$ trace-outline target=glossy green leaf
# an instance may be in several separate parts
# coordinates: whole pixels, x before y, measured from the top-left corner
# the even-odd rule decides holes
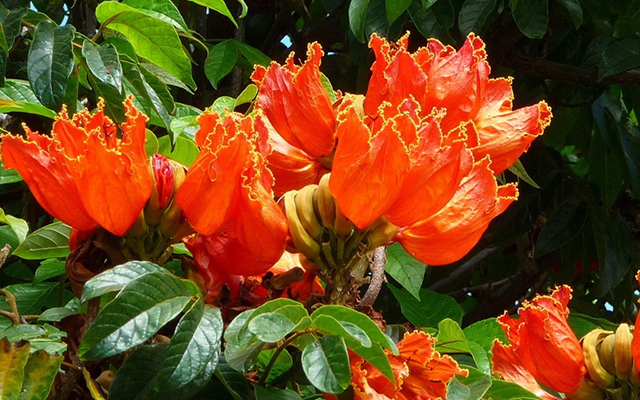
[[[452,379],[448,385],[447,396],[448,400],[480,400],[485,398],[485,394],[492,384],[491,376],[483,373],[473,368],[467,368],[469,375],[468,377],[457,376]]]
[[[469,353],[470,351],[465,335],[459,324],[448,318],[441,321],[438,325],[438,332],[436,346],[436,350],[442,353]]]
[[[194,90],[196,86],[191,74],[191,65],[189,59],[182,48],[180,40],[174,26],[157,18],[152,17],[124,4],[113,1],[101,2],[96,9],[96,17],[102,24],[106,24],[109,28],[118,31],[128,38],[138,55],[162,68],[182,81]]]
[[[20,314],[38,314],[43,306],[47,298],[58,285],[59,283],[45,282],[43,283],[27,283],[5,286],[4,289],[12,293],[16,298],[17,307]],[[9,310],[9,308],[4,297],[0,297],[0,309]]]
[[[110,387],[109,396],[110,399],[126,400],[142,400],[153,388],[156,382],[158,373],[162,365],[167,346],[168,345],[164,343],[140,347],[127,358],[121,368],[119,368]]]
[[[538,397],[515,383],[492,379],[490,388],[486,391],[485,396],[486,398],[490,398],[494,400],[510,400],[514,399],[523,400],[540,400]]]
[[[207,7],[221,14],[226,17],[237,27],[237,24],[231,13],[224,0],[188,0],[194,3]],[[241,0],[239,0],[242,5],[244,10],[246,8],[246,4]],[[243,12],[246,13],[246,11]]]
[[[305,348],[302,353],[301,359],[304,372],[307,378],[315,387],[324,392],[334,394],[338,394],[344,391],[350,383],[351,377],[349,358],[346,345],[342,337],[334,336],[326,336],[317,339]]]
[[[0,185],[10,184],[22,181],[22,177],[18,173],[18,172],[12,169],[5,169],[1,161],[0,163]],[[2,90],[7,88],[8,82],[6,82],[4,88],[0,88],[0,98],[2,97]],[[2,100],[0,99],[0,108],[0,112],[2,112]],[[43,107],[42,107],[43,109],[51,111]]]
[[[349,23],[351,30],[355,36],[361,43],[365,43],[365,28],[367,9],[370,0],[351,0],[350,3],[348,12],[349,14]]]
[[[458,22],[458,26],[461,33],[465,36],[472,32],[479,33],[488,21],[496,5],[496,0],[465,0],[460,11]]]
[[[558,208],[554,214],[549,218],[538,236],[535,249],[535,257],[538,258],[550,253],[564,245],[579,234],[585,223],[587,216],[587,205],[579,196],[573,196],[564,201]]]
[[[295,328],[296,323],[284,316],[276,313],[266,313],[257,316],[248,323],[247,327],[248,331],[255,335],[257,339],[267,343],[275,343],[286,337]]]
[[[497,339],[504,343],[508,343],[508,340],[502,329],[495,318],[491,318],[476,322],[466,327],[463,331],[468,341],[477,343],[487,352],[491,351],[495,339]]]
[[[174,118],[171,120],[170,127],[170,131],[177,137],[184,136],[190,140],[195,141],[195,135],[199,129],[200,125],[196,116],[183,116],[185,117]],[[154,152],[158,152],[158,141],[156,138],[156,148]]]
[[[68,246],[71,229],[71,227],[61,222],[54,222],[35,231],[28,236],[13,253],[14,255],[24,259],[37,260],[51,258],[59,258],[66,257],[70,252]]]
[[[520,31],[526,36],[533,39],[541,39],[546,35],[549,19],[549,7],[548,0],[510,0],[512,15]]]
[[[403,315],[413,324],[419,327],[436,327],[440,321],[449,318],[460,324],[462,319],[463,313],[459,305],[452,297],[445,295],[426,289],[420,289],[420,301],[416,300],[408,291],[402,290],[392,285],[387,285],[400,304]]]
[[[71,315],[79,313],[81,309],[80,301],[76,298],[73,298],[63,307],[48,308],[43,312],[38,319],[38,321],[52,321],[56,322],[61,320]]]
[[[12,7],[4,18],[0,20],[2,27],[5,36],[8,49],[11,49],[14,44],[16,38],[22,30],[22,19],[27,13],[27,8],[18,6],[19,7]]]
[[[224,333],[224,337],[226,344],[224,355],[226,361],[230,367],[238,371],[245,372],[252,364],[265,343],[259,340],[250,332],[245,328],[248,322],[255,310],[248,310],[236,316],[228,326]]]
[[[6,339],[0,339],[0,398],[7,400],[15,400],[19,399],[22,387],[24,376],[24,369],[29,357],[30,346],[27,342],[15,343],[11,343]]]
[[[209,108],[212,112],[217,113],[224,116],[229,112],[231,112],[235,109],[236,99],[228,96],[219,96]]]
[[[415,1],[411,4],[408,10],[412,21],[420,33],[426,38],[438,37],[442,38],[448,36],[448,30],[454,26],[455,22],[455,11],[450,0],[437,0],[427,8],[423,7],[423,2]]]
[[[243,374],[231,368],[224,359],[221,359],[215,372],[215,375],[233,398],[235,400],[253,400],[254,398],[251,392],[251,388],[247,380]]]
[[[218,309],[205,306],[201,297],[181,319],[176,328],[175,332],[167,349],[163,366],[158,375],[158,391],[171,391],[185,386],[199,376],[220,350],[220,343],[223,327],[222,318]]]
[[[269,376],[265,379],[265,383],[270,383],[275,381],[286,372],[290,370],[293,365],[293,360],[290,354],[287,350],[283,350],[278,355],[276,360],[269,371]],[[256,366],[260,374],[263,374],[267,366],[271,361],[278,349],[275,348],[261,351],[256,359]]]
[[[204,69],[206,75],[214,88],[217,89],[217,85],[219,81],[231,72],[236,63],[238,51],[234,42],[229,40],[227,40],[217,44],[210,49],[209,54],[205,62]]]
[[[170,0],[125,0],[123,3],[139,11],[173,25],[177,29],[185,33],[189,33],[189,29],[175,4]]]
[[[63,356],[52,356],[43,350],[38,350],[30,355],[24,370],[24,378],[19,400],[43,400],[47,399],[54,381],[55,377],[64,358]]]
[[[386,0],[369,0],[365,20],[364,34],[367,39],[374,33],[385,37],[389,35],[389,26],[386,15],[385,4]]]
[[[150,157],[151,157],[158,152],[159,146],[158,138],[156,136],[151,130],[147,129],[146,128],[145,145],[145,152],[149,158]]]
[[[522,164],[520,160],[516,160],[516,162],[508,168],[508,170],[528,184],[536,189],[540,189],[539,185],[531,178]]]
[[[247,44],[243,42],[233,40],[238,50],[243,57],[252,64],[257,65],[261,65],[267,67],[271,64],[271,58],[258,49]]]
[[[159,79],[140,65],[126,61],[122,63],[124,75],[126,79],[125,83],[126,92],[134,94],[135,99],[149,116],[151,117],[152,123],[165,127],[169,126],[173,117],[171,114],[175,108],[175,104],[166,84]],[[161,121],[154,119],[157,114]]]
[[[159,144],[158,153],[162,154],[171,159],[179,162],[188,167],[192,165],[198,155],[199,151],[195,143],[191,140],[183,136],[177,137],[173,151],[171,148],[171,140],[168,136],[164,136],[158,139]]]
[[[0,207],[0,224],[4,224],[8,225],[15,234],[17,239],[20,244],[25,240],[28,233],[29,228],[27,223],[25,220],[9,215],[5,215],[4,210]]]
[[[254,84],[249,84],[240,94],[236,99],[235,104],[236,107],[243,104],[251,103],[255,99],[258,92],[258,87]]]
[[[4,85],[6,73],[6,66],[8,58],[9,49],[7,43],[7,39],[4,30],[4,26],[0,23],[0,86]]]
[[[598,79],[601,80],[633,68],[640,66],[640,39],[636,38],[630,38],[615,42],[602,53],[598,67]]]
[[[103,83],[113,86],[120,92],[122,92],[122,68],[117,51],[114,46],[107,43],[99,46],[95,45],[90,40],[85,40],[82,49],[82,54],[86,61],[88,67],[92,74]]]
[[[583,11],[581,6],[578,0],[557,0],[568,12],[572,22],[577,30],[582,24],[583,18]]]
[[[40,115],[52,119],[56,117],[56,112],[42,105],[31,89],[27,81],[12,79],[6,79],[4,87],[0,87],[0,112],[4,113],[15,112],[21,112]],[[14,180],[18,172],[13,172]],[[4,179],[0,175],[0,182]],[[12,183],[10,181],[6,183]]]
[[[375,323],[366,315],[347,307],[335,305],[326,305],[315,310],[311,315],[312,320],[313,320],[322,315],[328,315],[341,322],[347,322],[353,324],[363,330],[373,343],[377,344],[397,354],[397,348],[391,339],[382,332],[376,323]]]
[[[337,335],[347,339],[352,339],[357,341],[362,347],[371,347],[372,343],[366,332],[357,326],[357,325],[346,322],[340,322],[331,316],[329,315],[318,315],[313,320],[313,326],[319,330],[322,333],[326,335]]]
[[[399,243],[395,243],[388,247],[386,255],[387,259],[387,263],[384,270],[390,275],[412,295],[419,300],[419,292],[423,282],[426,266],[422,263],[416,260],[405,251]]]
[[[27,73],[32,90],[43,105],[57,112],[61,108],[69,77],[73,69],[74,62],[72,43],[76,29],[70,25],[54,28],[53,24],[43,20],[36,28],[34,32],[34,38],[29,51],[27,66]]]
[[[85,70],[87,80],[94,92],[96,97],[96,102],[100,98],[104,99],[104,110],[106,115],[118,122],[125,122],[125,112],[123,102],[125,98],[125,94],[112,85],[106,84],[99,80],[94,74],[90,72],[86,59],[81,56],[82,70]]]
[[[256,397],[256,400],[302,400],[302,397],[297,393],[291,390],[287,389],[281,389],[274,387],[265,387],[255,384],[254,385],[254,389]]]
[[[405,12],[412,2],[412,0],[386,0],[385,4],[387,19],[390,26],[394,22]]]
[[[11,327],[2,331],[0,337],[5,338],[9,341],[13,343],[19,342],[24,340],[28,341],[34,338],[45,335],[48,332],[42,326],[29,324],[19,324]]]
[[[469,341],[468,340],[467,345],[477,367],[483,374],[491,375],[492,367],[488,352],[481,346],[475,342]]]
[[[65,274],[65,262],[55,259],[47,259],[42,262],[36,271],[33,280],[34,283],[39,283],[51,278],[53,278]]]
[[[152,272],[143,275],[127,284],[113,301],[109,303],[103,308],[87,331],[79,347],[78,354],[83,360],[91,360],[109,357],[127,350],[144,342],[153,336],[158,330],[181,312],[191,299],[191,294],[184,284],[175,276],[167,272]]]
[[[128,284],[134,280],[146,274],[154,272],[161,272],[165,271],[163,268],[150,262],[142,261],[131,261],[111,268],[93,277],[84,284],[81,301],[84,302],[92,298],[98,297],[110,292],[118,291],[122,289]]]

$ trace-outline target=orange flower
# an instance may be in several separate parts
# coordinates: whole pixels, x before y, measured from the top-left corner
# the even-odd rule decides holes
[[[257,275],[263,273],[279,260],[286,246],[287,225],[284,215],[273,199],[273,177],[266,165],[265,157],[269,154],[266,128],[261,117],[251,118],[232,113],[224,119],[211,112],[206,112],[199,117],[201,127],[196,136],[196,142],[202,149],[177,193],[176,200],[195,231],[203,235],[210,236],[205,242],[213,262],[228,273],[236,275]]]
[[[477,161],[490,154],[494,173],[501,173],[513,164],[550,122],[551,112],[546,102],[512,111],[513,96],[510,78],[489,79],[490,68],[486,60],[485,44],[472,33],[458,52],[434,39],[430,40],[427,47],[423,47],[412,53],[408,53],[408,33],[395,44],[391,44],[374,34],[369,43],[376,56],[364,106],[366,114],[373,116],[379,113],[379,107],[386,102],[396,106],[411,97],[416,100],[424,112],[428,113],[434,108],[445,109],[446,113],[441,124],[445,136],[462,132],[473,132],[467,136],[474,141],[469,144]]]
[[[150,196],[152,188],[152,181],[144,145],[146,116],[133,107],[132,100],[128,99],[125,103],[127,121],[122,124],[122,137],[118,139],[118,127],[103,113],[103,103],[99,104],[97,113],[93,114],[86,110],[79,112],[70,120],[64,109],[56,120],[50,137],[37,134],[26,127],[26,140],[20,137],[7,135],[2,139],[2,156],[5,166],[16,169],[24,179],[37,200],[48,213],[78,230],[89,231],[100,225],[115,235],[123,236],[138,217]]]
[[[493,345],[492,352],[493,356],[492,361],[494,367],[493,372],[501,376],[503,380],[510,382],[514,382],[537,396],[545,400],[560,400],[560,398],[552,395],[543,389],[531,373],[522,363],[512,346],[507,346],[496,340]]]
[[[498,321],[508,338],[513,352],[517,357],[524,368],[539,382],[558,392],[569,393],[576,391],[580,386],[586,371],[585,361],[582,349],[575,335],[567,323],[567,319],[569,312],[567,305],[571,297],[571,288],[565,285],[557,288],[548,296],[538,296],[530,302],[525,302],[519,310],[519,319],[510,318],[506,313],[499,317]],[[499,352],[499,369],[506,373],[508,366],[500,366],[501,355]]]
[[[263,111],[274,130],[271,134],[273,152],[269,157],[269,165],[276,178],[275,193],[279,196],[289,190],[298,189],[308,184],[317,183],[322,175],[328,172],[329,158],[335,146],[335,112],[328,94],[322,84],[319,68],[323,53],[318,43],[313,43],[308,45],[307,60],[302,66],[295,65],[293,60],[294,52],[290,55],[283,66],[274,62],[267,68],[257,66],[252,78],[259,88],[259,92],[256,102],[256,109]]]
[[[448,356],[441,356],[435,349],[435,340],[426,333],[419,331],[406,333],[397,346],[400,353],[396,356],[385,350],[389,359],[396,382],[396,387],[378,370],[357,354],[350,352],[350,361],[352,376],[351,385],[354,391],[354,400],[385,400],[389,399],[412,400],[446,399],[448,382],[456,375],[467,376],[468,372],[459,368],[455,360]],[[325,398],[335,400],[335,396],[324,394]]]
[[[330,189],[344,215],[360,229],[364,229],[383,214],[389,222],[401,228],[396,238],[416,259],[432,265],[448,264],[462,258],[477,242],[492,219],[503,211],[518,195],[514,185],[497,186],[488,156],[477,161],[466,147],[467,137],[443,136],[440,129],[442,115],[436,112],[424,117],[420,117],[420,107],[413,100],[406,100],[399,106],[383,105],[375,119],[359,117],[356,106],[346,97],[341,107],[337,135],[340,140],[335,154]]]

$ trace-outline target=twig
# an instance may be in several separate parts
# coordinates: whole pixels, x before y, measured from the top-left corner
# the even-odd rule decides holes
[[[359,310],[367,309],[373,306],[378,296],[382,286],[382,284],[385,280],[384,269],[387,260],[386,257],[386,248],[382,246],[375,249],[371,260],[370,267],[372,274],[368,288],[360,302],[358,303],[357,308]]]
[[[461,265],[445,278],[441,280],[436,282],[428,288],[431,290],[437,291],[442,289],[448,285],[454,283],[458,278],[479,266],[480,262],[482,261],[498,249],[500,247],[489,247],[479,252]]]
[[[0,294],[7,298],[7,302],[11,310],[10,312],[4,310],[0,310],[0,314],[10,319],[13,325],[20,325],[21,323],[20,315],[18,309],[15,296],[9,291],[4,289],[0,289]]]
[[[506,278],[493,282],[489,282],[481,284],[475,286],[465,287],[448,293],[448,295],[455,298],[462,295],[466,295],[468,293],[475,293],[489,291],[497,287],[506,284],[516,277],[514,276]]]
[[[0,268],[2,268],[2,267],[9,255],[11,248],[10,244],[5,244],[3,248],[0,251]]]

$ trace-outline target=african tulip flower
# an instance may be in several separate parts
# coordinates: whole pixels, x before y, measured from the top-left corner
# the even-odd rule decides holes
[[[408,52],[408,35],[403,36],[396,44],[389,43],[384,39],[374,34],[368,44],[375,52],[376,60],[372,67],[372,74],[364,104],[364,112],[370,116],[378,115],[380,106],[386,102],[396,106],[411,96],[427,114],[435,108],[447,111],[441,123],[444,135],[471,132],[469,145],[477,161],[490,154],[494,173],[501,173],[513,164],[550,122],[551,111],[545,102],[512,111],[513,95],[510,78],[489,79],[490,67],[486,60],[485,45],[479,37],[470,34],[460,50],[456,52],[452,47],[446,46],[434,39],[429,40],[428,46],[419,49],[413,53]]]
[[[394,399],[405,400],[416,400],[447,399],[447,383],[457,375],[467,376],[468,372],[459,368],[455,360],[448,356],[441,356],[435,349],[435,341],[429,334],[419,331],[405,333],[403,339],[397,344],[399,355],[394,355],[385,350],[390,362],[396,383],[396,387],[382,373],[357,354],[350,352],[350,361],[352,376],[351,385],[353,389],[355,400],[375,399],[380,400]],[[328,399],[336,399],[331,395],[324,395]]]
[[[224,118],[207,111],[199,117],[200,128],[196,135],[196,142],[201,150],[176,195],[176,202],[196,232],[209,237],[205,243],[212,261],[228,273],[236,275],[257,275],[264,272],[280,259],[286,244],[287,224],[282,212],[273,199],[273,177],[266,165],[266,158],[271,150],[267,141],[267,129],[260,114],[254,118],[231,114]]]
[[[440,128],[442,114],[435,112],[424,117],[420,116],[420,106],[408,99],[396,107],[385,103],[376,119],[361,118],[356,104],[345,98],[341,107],[337,132],[339,142],[334,158],[334,169],[331,175],[330,188],[341,211],[358,229],[365,229],[381,216],[400,228],[395,239],[418,260],[433,265],[447,264],[462,258],[477,242],[493,218],[505,210],[518,195],[514,185],[497,186],[488,156],[476,161],[466,146],[465,139],[442,135]]]
[[[85,109],[69,119],[64,108],[54,123],[50,137],[33,132],[25,127],[26,139],[17,136],[5,135],[2,141],[2,158],[6,167],[16,169],[24,179],[37,200],[48,213],[80,231],[90,231],[100,226],[118,236],[124,236],[140,214],[151,194],[152,188],[152,179],[149,172],[149,165],[144,145],[146,116],[133,107],[132,100],[125,100],[126,122],[121,125],[122,137],[118,137],[118,126],[104,114],[103,103],[99,104],[97,112],[92,114]]]
[[[575,392],[579,388],[586,373],[585,358],[579,342],[567,322],[569,312],[567,305],[571,297],[571,289],[567,285],[556,288],[549,296],[538,296],[530,302],[525,302],[519,310],[519,318],[516,319],[504,314],[497,319],[511,344],[512,350],[526,370],[540,383],[558,392],[567,393]],[[499,360],[501,360],[500,348],[498,348]],[[506,367],[499,367],[504,371]]]
[[[273,151],[268,159],[270,168],[275,176],[275,193],[279,196],[289,190],[297,189],[308,184],[317,183],[330,167],[330,158],[335,146],[335,133],[336,117],[334,108],[327,92],[322,84],[319,68],[323,53],[318,43],[313,43],[308,45],[307,60],[302,66],[294,65],[293,52],[282,66],[274,62],[267,68],[258,65],[251,78],[259,88],[256,104],[256,110],[262,110],[273,129],[270,139]]]

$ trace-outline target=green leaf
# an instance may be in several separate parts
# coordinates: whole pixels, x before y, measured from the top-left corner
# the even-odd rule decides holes
[[[199,376],[220,350],[220,340],[223,328],[222,318],[218,309],[205,306],[201,297],[181,319],[176,328],[175,332],[167,349],[163,366],[158,375],[158,390],[163,391],[175,390],[185,386]]]
[[[455,11],[450,0],[437,0],[427,8],[423,7],[423,2],[418,1],[414,1],[408,9],[410,16],[415,26],[418,30],[425,38],[440,37],[445,37],[449,36],[448,30],[453,27],[455,23]]]
[[[69,77],[74,67],[74,61],[72,43],[76,29],[71,25],[54,28],[53,24],[47,21],[42,21],[34,31],[34,38],[29,51],[27,65],[27,73],[31,87],[34,93],[43,105],[57,112],[61,108]]]
[[[0,112],[4,113],[15,112],[21,112],[39,115],[52,119],[57,116],[56,112],[43,106],[31,89],[27,81],[12,79],[6,79],[4,87],[0,87]],[[6,183],[10,183],[20,181],[15,179],[20,176],[13,170],[11,177]],[[4,174],[0,174],[0,183],[5,183],[3,178]]]
[[[184,136],[190,140],[195,141],[195,136],[200,127],[197,116],[185,116],[178,118],[172,118],[170,125],[170,131],[177,137]],[[156,138],[156,148],[154,153],[158,151],[158,142]]]
[[[255,384],[253,385],[256,397],[256,400],[302,400],[302,397],[297,393],[291,390],[287,389],[280,389],[273,387],[265,387]]]
[[[442,353],[471,353],[464,333],[459,324],[448,318],[441,321],[438,325],[438,332],[436,346],[436,350]]]
[[[204,66],[204,72],[214,88],[217,89],[217,85],[219,81],[231,72],[236,63],[238,51],[234,42],[230,40],[225,40],[212,47],[210,50]]]
[[[317,388],[323,392],[334,394],[338,394],[344,391],[350,383],[351,377],[349,358],[346,345],[342,337],[334,336],[326,336],[317,339],[306,347],[302,353],[301,359],[303,369],[308,380]]]
[[[80,312],[80,302],[78,298],[73,298],[64,307],[60,307],[50,308],[46,310],[42,313],[38,319],[38,321],[54,321],[56,322],[62,320],[62,319]]]
[[[140,65],[126,61],[122,63],[125,79],[125,87],[129,93],[134,94],[135,99],[152,119],[152,123],[165,127],[169,127],[173,117],[170,114],[175,110],[175,105],[172,97],[166,84],[159,79]],[[154,118],[157,115],[160,119],[160,121]]]
[[[0,20],[4,34],[6,39],[7,47],[9,50],[13,47],[16,37],[21,33],[22,29],[22,19],[27,13],[27,8],[23,7],[13,7],[4,18]]]
[[[479,33],[488,21],[496,6],[496,0],[466,0],[463,4],[459,15],[458,24],[459,29],[463,36],[467,35],[471,32]]]
[[[384,270],[395,279],[405,289],[418,300],[420,301],[419,292],[423,282],[426,269],[424,264],[416,260],[405,251],[399,243],[395,243],[388,247],[386,255],[387,259],[387,263]]]
[[[361,43],[365,43],[365,26],[367,10],[369,0],[351,0],[348,11],[349,17],[349,23],[351,30],[355,36]]]
[[[618,325],[617,325],[606,319],[593,317],[589,315],[573,312],[568,316],[568,323],[572,330],[576,335],[578,339],[580,339],[593,329],[599,328],[612,331],[616,331]]]
[[[221,359],[215,372],[215,375],[235,400],[253,400],[250,387],[244,375],[234,370],[228,365],[224,359]]]
[[[68,246],[71,229],[71,227],[61,222],[54,222],[35,231],[29,235],[15,250],[13,254],[21,258],[31,260],[37,260],[51,258],[62,258],[67,256],[70,252]]]
[[[191,299],[191,294],[180,279],[167,272],[152,272],[141,276],[127,284],[113,301],[109,303],[103,308],[87,331],[79,348],[78,353],[83,360],[92,360],[109,357],[127,350],[144,342],[153,336],[157,331],[181,312]]]
[[[568,12],[572,22],[577,30],[582,25],[583,17],[583,13],[582,8],[578,0],[557,0]]]
[[[470,376],[466,377],[457,376],[448,384],[447,397],[450,400],[478,400],[491,397],[485,397],[485,394],[492,384],[492,380],[490,376],[483,373],[473,368],[467,368]]]
[[[255,48],[243,42],[233,40],[238,50],[244,58],[252,64],[257,65],[261,65],[267,67],[271,64],[271,58],[258,49]]]
[[[165,272],[163,268],[150,262],[142,261],[130,261],[107,270],[93,277],[84,284],[81,301],[84,302],[92,298],[98,297],[110,292],[119,291],[132,281],[146,274],[154,272]]]
[[[145,145],[145,152],[147,156],[147,157],[151,157],[158,152],[159,147],[159,143],[157,138],[155,134],[150,130],[146,128]]]
[[[0,160],[0,185],[4,185],[19,182],[23,180],[21,176],[18,173],[18,172],[12,169],[5,169],[3,164]],[[0,104],[2,103],[2,90],[7,88],[7,81],[4,88],[0,88]],[[2,112],[2,106],[0,105],[0,112]],[[43,107],[43,109],[50,110]]]
[[[411,4],[413,0],[385,0],[385,5],[387,18],[389,25],[393,24],[407,9]]]
[[[123,3],[139,11],[173,25],[177,29],[185,33],[189,33],[189,29],[175,4],[170,0],[155,0],[151,1],[147,0],[125,0]]]
[[[397,354],[397,349],[394,342],[380,330],[379,326],[366,315],[352,309],[343,306],[333,305],[325,305],[315,310],[311,315],[311,319],[313,320],[322,315],[327,315],[332,317],[341,322],[348,322],[358,327],[364,331],[373,343],[377,344]]]
[[[152,17],[124,4],[113,1],[107,1],[100,3],[96,9],[96,16],[100,23],[126,36],[138,55],[155,64],[176,77],[193,89],[197,88],[192,78],[190,61],[184,51],[176,30],[174,26],[157,18]]]
[[[224,0],[188,0],[194,3],[207,7],[221,14],[226,17],[237,27],[237,24],[226,4]],[[243,6],[243,13],[247,13],[244,10],[246,6],[242,0],[239,0]]]
[[[549,7],[548,0],[510,0],[513,18],[520,31],[526,36],[533,39],[541,39],[546,35],[549,19]]]
[[[4,210],[0,207],[0,224],[5,224],[9,226],[14,233],[20,244],[25,240],[28,233],[29,228],[27,222],[23,220],[10,215],[5,215]]]
[[[538,397],[515,383],[492,379],[491,385],[485,394],[485,398],[496,400],[511,400],[515,399],[522,400],[540,400]]]
[[[559,248],[570,241],[580,233],[585,223],[587,215],[587,203],[577,196],[572,196],[564,201],[543,227],[538,237],[535,248],[535,258],[539,258]]]
[[[255,335],[257,339],[267,343],[275,343],[286,337],[295,328],[296,323],[284,316],[276,313],[266,313],[257,316],[248,323],[247,327],[248,331]]]
[[[640,66],[640,39],[633,38],[615,42],[603,52],[598,67],[598,80],[600,81],[606,78],[636,67]]]
[[[626,10],[619,15],[615,23],[613,31],[613,36],[617,38],[623,38],[635,35],[640,29],[640,0],[634,0],[622,3],[627,5]]]
[[[41,263],[35,273],[33,280],[34,283],[39,283],[51,278],[59,276],[65,274],[65,262],[55,259],[47,259]]]
[[[488,352],[481,346],[475,342],[467,341],[467,344],[478,369],[484,374],[491,375],[491,362],[489,358]]]
[[[83,57],[80,58],[82,65],[82,70],[85,70],[87,79],[96,96],[96,100],[100,98],[104,99],[104,108],[105,114],[117,122],[125,122],[125,112],[123,102],[125,98],[124,93],[119,92],[117,88],[102,82],[90,72],[87,64],[87,60]]]
[[[10,285],[3,288],[9,291],[15,296],[18,309],[20,314],[39,314],[47,298],[58,285],[58,283],[47,282],[43,283],[29,283]],[[9,308],[4,297],[0,297],[0,309],[9,310]]]
[[[485,351],[490,352],[492,348],[494,340],[497,339],[504,343],[508,343],[508,340],[502,329],[495,318],[490,318],[475,323],[467,327],[463,331],[468,341],[478,343]]]
[[[236,99],[228,96],[219,96],[209,108],[212,112],[217,113],[223,116],[230,112],[231,112],[235,109]]]
[[[228,365],[238,371],[245,372],[251,365],[264,345],[264,342],[257,340],[253,334],[246,329],[247,322],[255,310],[247,310],[239,315],[231,321],[224,333],[224,337],[226,344],[224,355]]]
[[[0,339],[0,398],[7,400],[17,400],[21,392],[24,375],[24,369],[29,357],[30,346],[28,342],[15,343],[13,344],[6,339]]]
[[[0,22],[0,86],[4,86],[6,71],[6,66],[8,58],[8,54],[9,50],[7,43],[7,39],[4,31],[4,27]]]
[[[387,285],[392,293],[400,303],[403,315],[413,324],[419,327],[436,327],[440,321],[449,318],[460,324],[462,319],[463,314],[462,310],[458,304],[452,297],[445,295],[426,289],[420,289],[420,301],[416,300],[408,291],[402,290],[392,285]]]
[[[258,87],[254,84],[250,84],[244,89],[236,99],[235,104],[236,107],[243,104],[252,103],[255,98],[258,92]]]
[[[63,356],[50,356],[45,350],[39,350],[30,355],[24,370],[24,379],[20,395],[19,400],[43,400],[47,399],[54,381],[55,377],[64,358]]]
[[[167,346],[168,345],[163,343],[140,347],[128,357],[122,366],[117,372],[110,388],[109,394],[109,398],[121,400],[140,400],[144,399],[146,394],[152,390],[156,382],[158,372],[162,365]]]
[[[183,136],[177,137],[173,151],[171,148],[171,140],[169,136],[164,136],[158,139],[159,144],[158,153],[162,154],[171,159],[179,162],[188,167],[192,165],[198,155],[199,151],[195,143],[191,140]]]
[[[342,323],[329,315],[318,315],[313,321],[313,326],[319,330],[322,333],[326,335],[337,335],[347,339],[356,340],[362,347],[371,347],[372,343],[366,332],[354,324],[343,321]]]
[[[290,354],[286,349],[278,354],[277,358],[272,367],[267,378],[265,379],[265,383],[272,383],[285,373],[290,370],[293,365],[293,360]],[[260,352],[257,358],[256,366],[261,375],[264,372],[267,366],[277,351],[277,347],[272,349],[266,350]]]
[[[508,168],[508,170],[528,184],[536,189],[540,189],[539,185],[531,178],[525,169],[520,160],[516,160],[514,164]]]
[[[112,86],[116,88],[118,92],[122,92],[122,66],[121,66],[118,53],[115,47],[107,43],[100,46],[94,45],[90,40],[85,40],[82,49],[82,54],[86,61],[88,67],[92,74],[99,80],[104,83]]]

